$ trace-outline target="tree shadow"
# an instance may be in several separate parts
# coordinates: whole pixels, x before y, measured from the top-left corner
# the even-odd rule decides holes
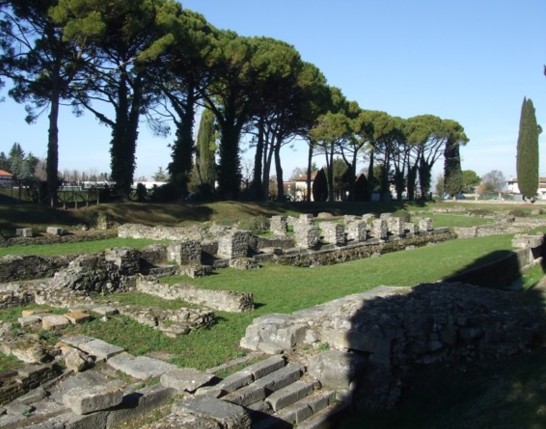
[[[443,282],[419,285],[412,288],[374,296],[371,290],[352,311],[347,305],[343,311],[347,313],[349,328],[328,336],[329,346],[350,362],[341,377],[349,377],[352,418],[335,414],[329,415],[326,426],[345,429],[363,427],[368,429],[411,428],[469,428],[486,427],[513,422],[508,428],[531,427],[546,427],[546,375],[546,352],[543,348],[546,329],[546,292],[537,287],[525,290],[505,288],[522,274],[516,252],[493,252],[474,261]],[[544,246],[532,251],[533,257],[542,257]],[[332,323],[340,325],[339,314],[332,314]],[[536,359],[526,360],[527,353],[533,353]],[[503,406],[508,412],[498,412]]]

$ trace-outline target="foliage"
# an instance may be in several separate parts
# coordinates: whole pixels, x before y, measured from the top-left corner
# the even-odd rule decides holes
[[[216,150],[216,135],[215,130],[214,115],[211,110],[205,109],[202,114],[197,137],[196,160],[192,177],[194,183],[194,187],[193,191],[206,189],[206,184],[211,191],[214,187],[216,172],[215,156]]]
[[[153,202],[160,203],[172,202],[180,198],[180,192],[179,188],[175,185],[171,183],[167,183],[160,186],[154,186],[151,193],[151,198]]]
[[[484,187],[485,192],[493,192],[498,193],[502,192],[506,187],[506,180],[502,172],[498,170],[492,170],[482,176],[482,183]]]
[[[143,202],[146,200],[147,194],[147,190],[144,184],[140,183],[138,183],[136,187],[136,200],[139,202]]]
[[[318,202],[322,202],[327,201],[328,197],[328,187],[327,183],[326,174],[322,167],[317,173],[313,182],[312,193],[314,201]]]
[[[351,171],[346,163],[340,158],[335,158],[333,161],[333,173],[335,200],[342,201],[346,200],[346,193],[351,189],[354,182],[354,177],[351,177]]]
[[[120,195],[125,198],[131,189],[136,161],[135,154],[140,120],[144,116],[155,133],[165,135],[169,132],[169,123],[175,125],[175,139],[171,145],[173,161],[168,165],[169,179],[181,196],[186,197],[190,179],[193,192],[204,185],[210,192],[217,178],[221,199],[240,198],[242,172],[240,155],[242,137],[248,133],[254,150],[254,165],[249,193],[257,200],[266,198],[274,161],[278,198],[283,199],[284,181],[280,149],[288,144],[309,143],[309,166],[315,151],[325,156],[328,197],[333,202],[336,193],[349,196],[351,200],[368,198],[355,193],[357,160],[363,157],[368,160],[368,193],[376,188],[388,196],[390,184],[394,183],[399,201],[405,191],[410,199],[415,198],[417,184],[421,185],[421,196],[428,196],[432,167],[442,154],[446,160],[446,186],[454,190],[460,186],[458,148],[468,141],[461,126],[457,122],[432,115],[421,115],[405,120],[382,112],[361,109],[356,102],[347,100],[338,88],[329,87],[321,71],[314,65],[303,61],[298,51],[286,42],[267,37],[243,37],[234,32],[216,29],[199,14],[183,8],[180,3],[170,0],[101,1],[97,0],[49,0],[41,2],[11,0],[0,3],[2,18],[0,75],[8,76],[16,86],[11,96],[33,108],[33,116],[49,104],[50,129],[46,170],[49,190],[52,194],[57,185],[57,152],[56,119],[61,101],[71,103],[77,115],[88,109],[101,123],[111,127],[111,176]],[[197,106],[206,106],[205,115],[209,136],[195,146],[192,135]],[[217,153],[211,150],[210,118],[213,114],[219,133]],[[339,155],[347,167],[347,172],[336,177],[334,159]],[[382,165],[382,175],[374,175],[375,165]],[[213,164],[218,154],[218,167]]]
[[[160,166],[158,169],[158,170],[152,177],[153,180],[157,182],[167,182],[169,178],[168,174],[164,171],[162,167]]]
[[[481,179],[475,171],[471,170],[463,170],[462,172],[463,190],[462,188],[463,193],[472,193],[475,191],[475,187],[479,185],[481,181]]]
[[[441,200],[444,196],[445,192],[445,182],[443,174],[438,174],[438,175],[436,179],[436,193],[440,198]]]
[[[459,149],[461,144],[465,144],[469,140],[464,133],[464,130],[462,126],[454,121],[450,121],[444,120],[444,126],[449,127],[447,132],[448,136],[445,144],[444,155],[444,164],[445,190],[451,197],[463,191],[463,179],[461,167],[460,151]]]
[[[74,45],[63,38],[62,29],[50,16],[51,9],[58,4],[58,0],[46,0],[38,2],[30,0],[18,0],[0,3],[0,75],[8,77],[14,83],[8,94],[17,102],[26,104],[27,122],[32,123],[44,112],[48,111],[48,137],[46,167],[48,191],[51,205],[55,205],[58,183],[58,119],[61,102],[71,100],[78,90],[81,65],[81,59]]]
[[[172,37],[160,31],[159,23],[163,16],[167,15],[174,3],[165,1],[139,0],[128,2],[121,0],[106,2],[98,0],[60,0],[52,12],[56,22],[62,26],[64,40],[68,40],[77,45],[85,60],[85,88],[78,92],[75,102],[79,108],[86,108],[95,115],[99,121],[113,129],[110,149],[111,159],[112,178],[118,191],[122,197],[127,197],[132,185],[136,160],[135,155],[140,115],[150,107],[153,93],[148,65],[164,51]],[[109,111],[113,109],[113,118],[100,111],[96,104],[109,105]]]
[[[364,174],[360,174],[357,178],[355,183],[354,190],[354,201],[369,201],[370,199],[369,186],[367,178]]]
[[[538,170],[539,166],[539,156],[538,143],[539,127],[536,120],[535,110],[531,99],[524,98],[521,110],[518,139],[517,144],[517,171],[518,187],[524,198],[534,198],[537,192],[539,180]]]

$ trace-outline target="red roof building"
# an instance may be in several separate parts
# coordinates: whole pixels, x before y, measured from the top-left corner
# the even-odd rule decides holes
[[[0,187],[8,187],[12,186],[13,182],[13,175],[10,173],[4,170],[0,170]]]

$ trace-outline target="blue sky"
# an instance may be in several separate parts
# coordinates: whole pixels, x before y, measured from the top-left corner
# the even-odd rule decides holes
[[[185,0],[182,6],[201,13],[216,27],[233,30],[244,36],[267,36],[283,40],[295,46],[303,59],[316,65],[325,75],[330,85],[339,87],[348,99],[357,101],[362,108],[378,110],[406,118],[420,114],[431,114],[458,121],[465,129],[470,141],[462,150],[462,168],[475,170],[480,176],[494,169],[502,171],[507,178],[515,174],[515,157],[521,105],[524,97],[531,98],[535,106],[538,123],[546,129],[546,79],[542,71],[546,58],[546,1],[540,0],[340,0],[334,4],[325,0]],[[98,124],[88,112],[83,118],[74,118],[66,107],[60,123],[60,168],[100,172],[109,171],[109,150],[110,130]],[[44,157],[46,152],[47,125],[45,116],[29,127],[24,121],[24,109],[5,98],[6,102],[0,104],[0,151],[7,152],[15,140],[37,156]],[[137,176],[150,176],[161,166],[165,169],[170,160],[169,144],[174,137],[160,138],[152,136],[142,125],[137,150]],[[285,177],[296,167],[305,167],[305,150],[287,148],[282,153]],[[546,131],[540,138],[540,174],[546,177]],[[322,165],[322,159],[316,158],[317,165]],[[442,170],[440,163],[434,173]]]

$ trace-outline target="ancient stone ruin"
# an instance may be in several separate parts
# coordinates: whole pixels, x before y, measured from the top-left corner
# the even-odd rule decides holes
[[[61,258],[7,257],[0,261],[0,309],[35,303],[66,310],[60,313],[43,310],[23,311],[16,325],[0,323],[0,350],[27,363],[24,367],[0,374],[0,428],[113,428],[163,407],[165,416],[142,427],[153,428],[224,429],[297,427],[303,429],[335,426],[331,418],[356,405],[374,409],[391,407],[398,400],[407,377],[416,367],[467,360],[478,362],[503,358],[543,343],[544,322],[540,302],[510,289],[477,286],[471,282],[451,281],[408,288],[383,286],[290,314],[272,314],[255,319],[240,342],[242,347],[251,351],[246,359],[226,364],[226,368],[237,368],[226,376],[215,375],[219,367],[203,371],[178,367],[157,356],[134,356],[117,345],[83,335],[63,335],[55,346],[41,340],[40,332],[59,332],[95,317],[105,321],[120,314],[176,339],[217,322],[215,311],[250,312],[255,307],[252,294],[229,291],[208,291],[185,284],[161,283],[161,276],[179,273],[197,277],[221,268],[254,269],[266,262],[307,266],[336,263],[434,243],[456,237],[448,229],[434,229],[429,218],[411,224],[391,215],[333,218],[326,216],[303,215],[298,218],[275,216],[270,221],[270,236],[255,236],[249,231],[217,226],[206,228],[174,228],[125,225],[119,228],[118,236],[168,240],[167,244],[157,244],[141,250],[115,249],[95,254]],[[116,303],[116,292],[137,291],[167,300],[180,299],[188,305],[174,310]],[[518,236],[515,241],[517,265],[522,268],[540,261],[541,236]],[[503,266],[488,268],[506,273]]]

